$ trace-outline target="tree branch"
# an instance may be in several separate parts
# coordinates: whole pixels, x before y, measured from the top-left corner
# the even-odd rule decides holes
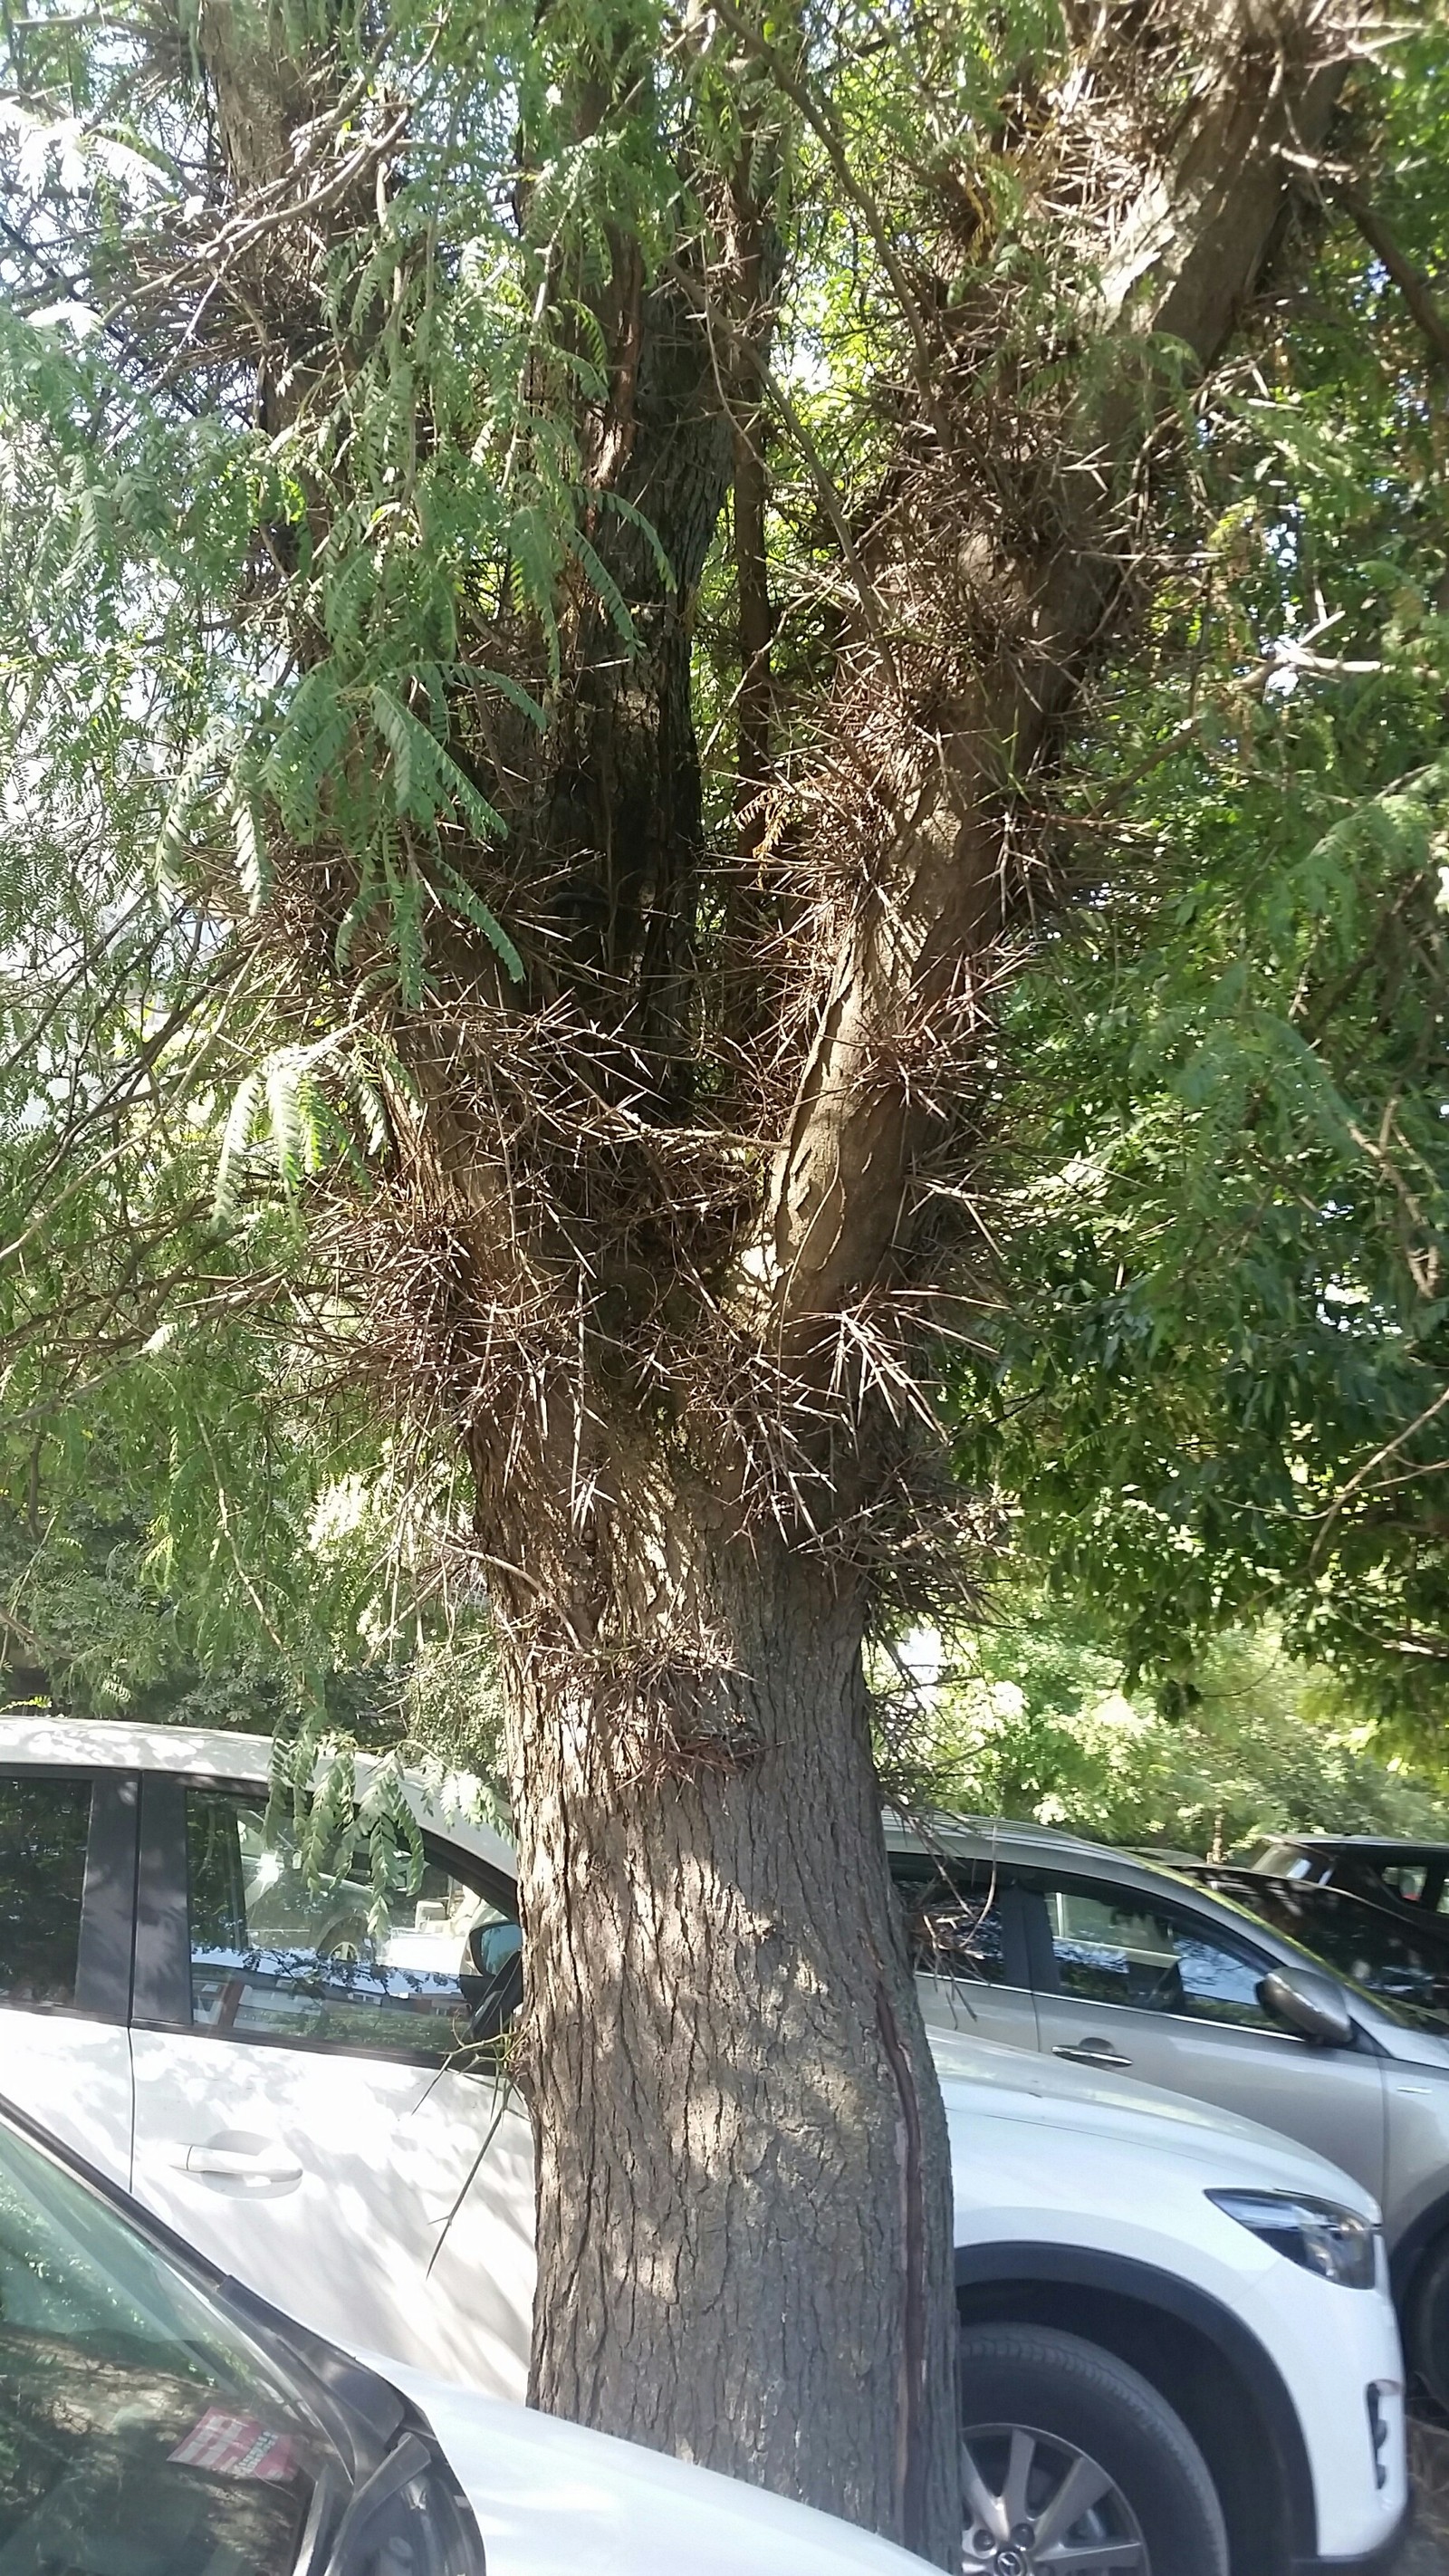
[[[1397,287],[1437,366],[1449,373],[1449,319],[1441,309],[1428,276],[1411,261],[1377,208],[1349,184],[1336,184],[1332,192],[1390,278]]]
[[[916,1171],[966,1077],[951,1067],[950,1047],[974,1050],[993,949],[1023,899],[1011,836],[1020,783],[1052,749],[1133,567],[1131,492],[1143,456],[1180,400],[1181,351],[1206,370],[1224,347],[1276,233],[1291,175],[1285,155],[1315,148],[1325,129],[1349,53],[1325,61],[1316,21],[1303,12],[1297,68],[1244,34],[1201,85],[1168,167],[1149,174],[1117,237],[1126,284],[1081,317],[1084,364],[1060,475],[1061,519],[1051,549],[1015,547],[990,517],[968,507],[949,553],[921,548],[945,498],[934,483],[904,484],[871,547],[876,586],[901,604],[918,663],[931,652],[942,676],[926,713],[892,733],[880,714],[880,675],[858,670],[837,707],[837,772],[821,782],[821,803],[855,803],[849,829],[861,855],[856,906],[821,974],[817,1026],[777,1154],[757,1257],[781,1326],[808,1343],[825,1320],[900,1267]],[[1029,451],[1037,434],[1028,388],[1011,434]],[[882,809],[904,818],[870,848]],[[969,453],[968,419],[950,444]],[[986,603],[995,640],[981,634]]]

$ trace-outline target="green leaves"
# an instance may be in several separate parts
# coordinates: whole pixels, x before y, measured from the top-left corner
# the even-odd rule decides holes
[[[296,1201],[307,1183],[348,1167],[360,1179],[390,1143],[396,1112],[388,1107],[389,1097],[405,1115],[412,1103],[411,1085],[391,1049],[375,1033],[352,1029],[328,1033],[307,1045],[289,1044],[273,1050],[238,1085],[227,1115],[216,1164],[211,1209],[213,1223],[225,1229],[243,1216],[242,1193],[247,1178],[260,1179],[254,1148],[262,1148],[266,1167],[289,1201]]]
[[[920,1726],[921,1790],[935,1803],[968,1812],[1030,1819],[1129,1846],[1152,1843],[1202,1854],[1251,1846],[1265,1832],[1382,1832],[1438,1838],[1445,1828],[1444,1799],[1411,1773],[1365,1749],[1356,1713],[1330,1674],[1289,1658],[1273,1626],[1222,1634],[1160,1689],[1125,1689],[1122,1666],[1100,1648],[1100,1631],[1078,1605],[1034,1586],[1007,1587],[981,1635],[953,1641],[949,1677]]]
[[[188,755],[177,777],[155,846],[154,865],[161,876],[175,876],[189,850],[193,823],[210,802],[224,754],[225,733],[210,727]]]
[[[1449,1585],[1439,1521],[1445,1421],[1430,1410],[1449,1376],[1449,1136],[1444,1115],[1449,961],[1435,909],[1449,782],[1436,742],[1449,675],[1449,636],[1395,644],[1348,548],[1338,571],[1340,660],[1384,669],[1300,678],[1234,746],[1181,733],[1175,684],[1122,680],[1117,743],[1095,752],[1091,794],[1108,794],[1118,761],[1133,782],[1118,813],[1125,858],[1009,999],[1004,1043],[1030,1076],[1016,1085],[1002,1242],[1010,1288],[988,1359],[955,1367],[962,1472],[1014,1494],[1022,1565],[1045,1573],[1129,1667],[1171,1680],[1225,1624],[1271,1617],[1293,1649],[1337,1667],[1368,1707],[1409,1733],[1432,1724],[1449,1656]],[[1196,641],[1201,689],[1237,652],[1232,597]],[[1430,643],[1437,656],[1434,693],[1420,685]]]
[[[1449,626],[1443,614],[1449,526],[1434,365],[1400,300],[1348,224],[1330,225],[1235,380],[1200,401],[1180,533],[1185,572],[1157,597],[1150,649],[1106,678],[1080,740],[1065,828],[1084,898],[1007,1002],[1002,1047],[1019,1071],[1005,1103],[1012,1142],[999,1167],[1002,1309],[977,1360],[951,1362],[960,1472],[1011,1497],[1021,1569],[1127,1667],[1168,1686],[1194,1671],[1218,1632],[1270,1620],[1295,1655],[1328,1664],[1359,1711],[1420,1746],[1441,1737],[1449,1637],[1444,1505],[1449,1418],[1434,1409],[1449,1378],[1449,956],[1437,902],[1449,826]],[[1429,270],[1445,233],[1443,47],[1415,38],[1401,77],[1359,102],[1386,117],[1375,203]]]
[[[265,1085],[264,1072],[260,1069],[247,1075],[236,1090],[223,1131],[212,1200],[213,1221],[219,1225],[231,1224],[237,1213],[240,1172],[252,1142]]]
[[[273,888],[273,872],[265,836],[265,823],[255,799],[240,776],[233,778],[231,804],[237,874],[250,913],[254,918],[268,902]]]

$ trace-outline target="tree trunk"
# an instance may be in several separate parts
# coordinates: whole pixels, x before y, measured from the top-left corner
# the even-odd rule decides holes
[[[946,2126],[888,1882],[861,1660],[861,1600],[776,1543],[762,1552],[731,1539],[724,1510],[695,1504],[682,1559],[680,1506],[656,1591],[659,1659],[650,1666],[647,1627],[627,1672],[569,1655],[536,1659],[517,1680],[512,1741],[529,1977],[525,2081],[537,2130],[540,2282],[531,2394],[533,2403],[831,2508],[947,2565],[959,2554],[950,2273],[951,2197]],[[714,1656],[684,1665],[676,1643],[685,1629],[714,1638]]]

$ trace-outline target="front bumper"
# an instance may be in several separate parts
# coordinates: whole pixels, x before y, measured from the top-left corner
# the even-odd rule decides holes
[[[1412,2494],[1408,2497],[1393,2531],[1369,2553],[1354,2557],[1311,2556],[1293,2558],[1290,2562],[1290,2576],[1389,2576],[1407,2540],[1414,2518],[1414,2500]]]

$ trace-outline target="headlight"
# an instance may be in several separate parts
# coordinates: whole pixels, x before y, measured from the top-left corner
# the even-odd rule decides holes
[[[1242,2190],[1213,2190],[1205,2195],[1221,2210],[1299,2266],[1341,2286],[1372,2289],[1376,2280],[1378,2229],[1361,2215],[1328,2202],[1285,2192]]]

